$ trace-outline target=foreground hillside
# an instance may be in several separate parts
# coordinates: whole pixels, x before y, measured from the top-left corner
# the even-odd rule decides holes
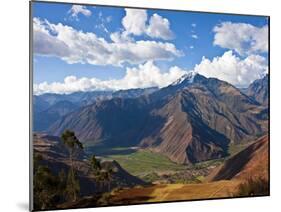
[[[40,163],[48,165],[54,173],[58,173],[61,168],[67,171],[70,165],[68,159],[68,153],[61,141],[59,137],[44,135],[46,134],[35,134],[34,137],[34,154],[41,154],[42,158]],[[116,161],[112,160],[106,160],[101,162],[101,166],[105,168],[111,167],[114,171],[112,178],[112,187],[121,186],[127,187],[144,184],[144,182],[136,177],[132,176],[119,165]],[[96,187],[95,178],[92,177],[90,173],[90,165],[86,158],[90,156],[88,156],[82,151],[81,151],[74,162],[75,168],[79,174],[78,174],[82,181],[82,184],[85,183],[85,187],[82,186],[82,194],[90,194],[96,191]],[[101,188],[102,190],[105,188]]]
[[[263,178],[268,180],[268,169],[269,165],[268,156],[268,135],[265,135],[255,141],[255,142],[245,149],[224,162],[224,164],[216,169],[209,177],[209,181],[226,180],[237,179],[241,180],[245,180],[248,178]]]
[[[177,201],[184,200],[208,199],[217,198],[229,197],[229,195],[236,191],[240,181],[218,181],[216,182],[200,184],[172,184],[156,185],[148,187],[140,188],[135,188],[127,190],[116,192],[113,196],[111,200],[112,204],[129,204],[149,202]]]

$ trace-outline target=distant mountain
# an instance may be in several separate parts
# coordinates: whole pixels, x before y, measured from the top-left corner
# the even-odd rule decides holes
[[[59,135],[66,129],[70,129],[74,130],[76,134],[81,141],[95,141],[104,140],[104,143],[113,146],[128,146],[137,144],[137,137],[143,126],[148,112],[146,106],[146,101],[142,101],[142,98],[133,99],[113,98],[113,99],[102,101],[89,106],[84,107],[71,113],[68,115],[63,117],[51,126],[48,132],[54,135]]]
[[[91,104],[97,100],[99,99],[101,100],[111,98],[111,96],[113,92],[111,91],[95,91],[91,92],[76,92],[69,94],[62,94],[48,93],[37,96],[39,97],[46,102],[51,106],[61,101],[68,101],[78,105],[86,105]]]
[[[150,88],[140,89],[136,89],[120,90],[115,92],[111,91],[104,91],[82,92],[77,92],[69,94],[53,94],[49,93],[38,96],[33,96],[34,105],[34,131],[44,131],[48,129],[52,124],[60,118],[69,113],[80,107],[87,106],[99,101],[108,100],[115,98],[136,98],[143,95],[146,96],[159,89],[155,87]]]
[[[124,90],[120,90],[113,93],[112,96],[114,98],[135,98],[139,97],[143,95],[147,95],[146,96],[158,90],[158,88],[156,87],[148,87],[150,88],[141,89],[143,88],[132,89]]]
[[[116,98],[99,102],[75,111],[62,118],[49,128],[49,133],[55,135],[59,135],[66,129],[73,129],[81,141],[86,141],[111,146],[133,146],[138,145],[142,147],[151,149],[167,156],[172,160],[179,163],[193,163],[206,160],[223,157],[227,154],[227,147],[229,142],[238,143],[248,141],[267,131],[267,121],[264,117],[265,108],[257,102],[243,93],[238,89],[226,82],[213,78],[207,78],[201,75],[194,73],[190,73],[172,84],[148,95],[130,99]]]
[[[35,99],[39,99],[43,103],[47,103],[47,105],[51,106],[61,101],[68,101],[81,106],[84,106],[92,104],[96,101],[99,101],[106,100],[118,97],[119,98],[136,98],[142,95],[147,95],[159,89],[156,87],[150,87],[148,88],[143,88],[123,90],[113,91],[100,91],[76,92],[68,94],[62,94],[48,93],[37,96],[35,96]]]
[[[261,104],[264,105],[268,106],[268,104],[269,98],[268,100],[269,92],[269,77],[267,73],[266,76],[261,79],[256,80],[251,84],[250,85],[245,91],[246,94],[254,99]]]
[[[45,110],[49,107],[50,107],[50,104],[42,98],[39,96],[33,96],[33,111],[35,114]]]
[[[61,101],[56,103],[51,106],[47,109],[36,113],[34,113],[34,130],[37,131],[43,131],[47,130],[50,126],[52,124],[60,118],[73,111],[79,107],[73,103],[68,101],[63,100]]]
[[[245,149],[235,155],[226,161],[225,161],[223,165],[217,168],[208,178],[209,181],[225,180],[238,179],[243,179],[245,180],[250,177],[254,178],[256,177],[260,177],[264,179],[268,179],[268,167],[269,163],[268,158],[268,135],[265,135],[256,140],[256,141]]]

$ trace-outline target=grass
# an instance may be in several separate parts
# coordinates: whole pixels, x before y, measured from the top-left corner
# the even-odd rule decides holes
[[[186,179],[179,176],[173,176],[176,172],[185,171],[190,171],[190,173],[197,173],[197,170],[207,169],[212,166],[216,167],[222,163],[224,159],[220,159],[207,161],[199,163],[192,165],[181,165],[173,162],[167,157],[159,153],[153,152],[147,149],[141,149],[126,147],[121,147],[109,148],[98,146],[90,147],[86,147],[87,154],[94,154],[103,158],[108,159],[116,160],[123,168],[131,174],[136,176],[148,182],[152,182],[164,179],[161,176],[162,174],[169,175],[169,179],[173,179],[173,181],[180,183],[189,183],[189,181],[196,182],[202,181],[201,177],[197,179],[197,174],[194,175],[194,179]]]
[[[162,171],[177,171],[186,169],[186,166],[177,164],[173,162],[166,157],[160,154],[152,152],[148,150],[139,150],[132,153],[127,154],[123,154],[117,155],[119,154],[109,155],[105,157],[108,158],[113,159],[115,160],[125,169],[130,173],[136,176],[142,176],[146,175],[150,173]]]

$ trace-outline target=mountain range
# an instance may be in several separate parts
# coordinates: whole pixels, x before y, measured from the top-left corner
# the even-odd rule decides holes
[[[62,94],[48,93],[40,95],[33,95],[33,102],[34,126],[34,131],[46,131],[55,121],[78,108],[93,104],[93,103],[118,97],[121,98],[135,98],[142,95],[147,95],[153,92],[159,88],[154,87],[149,88],[141,89],[140,88],[136,89],[120,90],[115,92],[111,91],[104,91],[82,92],[76,92],[69,94]]]
[[[224,157],[228,154],[228,146],[232,143],[237,144],[247,142],[256,138],[268,132],[268,107],[266,103],[266,83],[268,76],[251,84],[247,90],[243,92],[234,86],[224,81],[213,78],[207,78],[201,75],[191,72],[170,85],[161,89],[153,88],[128,90],[116,92],[103,92],[99,93],[91,92],[81,92],[67,95],[47,94],[34,97],[35,128],[52,135],[59,136],[64,130],[69,129],[73,130],[81,141],[93,145],[97,144],[108,147],[133,146],[138,146],[142,148],[147,148],[165,155],[175,162],[184,164],[193,163]],[[45,114],[44,121],[51,120],[46,124],[37,124],[36,120],[42,121]]]

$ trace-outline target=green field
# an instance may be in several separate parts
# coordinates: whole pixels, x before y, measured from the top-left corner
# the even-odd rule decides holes
[[[171,161],[166,157],[160,154],[152,152],[148,150],[139,150],[132,153],[124,154],[120,154],[108,155],[104,157],[116,160],[120,165],[130,173],[136,176],[143,176],[153,172],[166,171],[177,171],[186,169],[186,166],[177,164]]]
[[[142,149],[131,147],[121,147],[109,148],[98,146],[88,146],[85,151],[89,154],[93,154],[100,157],[104,159],[108,159],[117,161],[121,166],[123,168],[131,174],[139,177],[146,181],[151,182],[156,181],[162,179],[159,175],[165,174],[171,177],[177,172],[186,171],[193,173],[194,179],[201,176],[200,170],[207,169],[211,166],[217,166],[221,164],[225,159],[220,159],[207,161],[198,163],[193,165],[183,165],[172,162],[169,158],[159,153],[152,152],[151,150],[146,149]],[[181,177],[177,175],[177,179]]]
[[[201,181],[203,177],[199,170],[206,170],[212,167],[216,167],[223,163],[227,158],[232,156],[247,147],[250,144],[231,144],[229,147],[229,156],[225,158],[217,159],[213,160],[205,161],[191,165],[181,165],[173,162],[168,158],[162,154],[153,152],[147,149],[140,149],[136,147],[119,147],[111,148],[99,146],[86,146],[86,152],[89,154],[93,154],[100,157],[104,159],[109,159],[117,161],[121,166],[123,168],[131,174],[139,177],[146,181],[151,182],[156,181],[162,179],[159,175],[164,174],[169,175],[171,180],[176,172],[187,171],[193,174],[195,181],[198,177],[197,181]],[[205,173],[202,174],[205,175]],[[179,178],[179,176],[176,177]]]

